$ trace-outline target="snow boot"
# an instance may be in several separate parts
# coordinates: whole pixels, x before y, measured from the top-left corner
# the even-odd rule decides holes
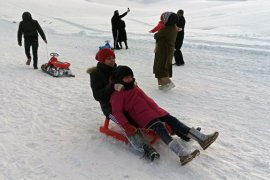
[[[168,91],[176,86],[175,85],[172,81],[164,85],[160,85],[159,84],[158,89],[164,91]]]
[[[143,145],[144,153],[144,157],[146,157],[152,161],[157,160],[155,159],[159,159],[160,155],[151,145],[145,144]]]
[[[202,133],[196,129],[192,127],[189,132],[187,136],[197,141],[204,150],[206,150],[217,138],[219,134],[218,132],[215,132],[211,134],[207,135],[206,135]]]
[[[31,59],[29,59],[26,61],[26,65],[30,65],[31,61]]]
[[[181,134],[177,134],[177,136],[178,136],[183,140],[187,142],[189,142],[191,138],[190,138],[186,135]],[[195,128],[199,131],[201,131],[201,127],[199,127]]]
[[[196,149],[197,150],[195,150],[191,153],[187,152],[187,151],[181,144],[177,139],[172,140],[169,144],[168,143],[170,149],[180,158],[180,161],[181,165],[184,165],[191,161],[197,156],[200,154],[200,151]]]

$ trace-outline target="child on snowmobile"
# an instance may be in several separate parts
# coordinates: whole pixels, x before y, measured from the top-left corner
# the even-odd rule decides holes
[[[197,141],[204,150],[210,146],[217,138],[219,133],[215,132],[212,134],[207,135],[202,133],[195,128],[191,128],[187,126],[171,115],[165,110],[158,106],[155,101],[145,94],[144,91],[137,86],[132,70],[127,66],[118,66],[113,70],[112,79],[118,87],[117,91],[114,91],[111,96],[110,101],[112,108],[112,115],[117,119],[119,124],[123,127],[127,127],[127,129],[134,129],[131,124],[129,124],[125,114],[126,112],[134,120],[138,128],[142,128],[151,129],[157,133],[160,136],[164,143],[168,145],[169,147],[180,159],[181,164],[183,165],[189,162],[199,154],[199,150],[195,150],[191,153],[184,147],[178,139],[173,139],[169,133],[164,125],[165,122],[172,128],[174,133],[179,136],[184,135]]]

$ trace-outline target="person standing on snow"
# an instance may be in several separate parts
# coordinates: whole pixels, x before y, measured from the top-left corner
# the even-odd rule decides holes
[[[177,27],[182,29],[182,30],[178,32],[175,44],[175,50],[174,54],[175,62],[173,65],[180,66],[184,65],[185,63],[183,59],[183,56],[181,51],[182,43],[183,45],[184,35],[185,22],[184,12],[181,8],[180,10],[178,10],[177,14],[178,18]]]
[[[119,91],[124,86],[120,84],[113,84],[111,81],[111,76],[114,68],[117,66],[115,62],[115,54],[113,50],[109,48],[103,48],[98,51],[95,58],[98,62],[96,66],[88,69],[87,72],[90,76],[90,84],[92,91],[94,99],[99,102],[104,115],[108,118],[116,122],[123,131],[123,133],[128,139],[134,149],[145,154],[146,157],[152,161],[159,158],[160,155],[157,152],[150,144],[145,143],[142,135],[139,130],[138,130],[132,126],[127,124],[126,126],[120,126],[117,119],[112,116],[111,113],[112,108],[110,102],[110,98],[111,94],[115,91]]]
[[[127,66],[117,66],[113,71],[112,75],[112,79],[115,83],[124,85],[120,91],[114,91],[110,99],[111,104],[112,108],[112,114],[118,121],[121,126],[131,126],[128,121],[125,115],[127,113],[129,116],[135,123],[137,128],[151,129],[159,135],[165,144],[167,144],[172,151],[180,158],[180,163],[184,165],[189,162],[199,154],[199,150],[195,150],[190,152],[184,147],[178,139],[172,137],[167,130],[164,123],[167,123],[172,129],[175,134],[180,137],[185,136],[193,139],[199,143],[204,150],[208,148],[217,138],[219,134],[218,132],[206,135],[194,128],[190,128],[176,118],[171,115],[165,110],[157,105],[154,100],[147,96],[143,90],[138,87],[134,77],[133,71]]]
[[[122,48],[122,42],[124,42],[126,49],[128,49],[127,38],[127,34],[125,29],[126,27],[125,21],[121,19],[120,18],[119,25],[119,33],[118,42],[121,50]]]
[[[153,68],[153,72],[158,81],[158,89],[161,90],[169,90],[174,87],[175,87],[174,83],[170,80],[170,77],[172,77],[172,60],[174,55],[175,47],[175,42],[178,30],[179,29],[175,26],[178,20],[178,18],[176,14],[172,12],[166,12],[162,14],[163,20],[165,27],[161,29],[156,33],[155,32],[154,37],[156,40],[156,49]]]
[[[38,38],[38,32],[46,44],[47,42],[46,37],[43,30],[42,29],[37,20],[33,20],[31,14],[28,12],[24,12],[22,15],[22,20],[19,25],[17,36],[18,44],[20,46],[22,46],[22,34],[24,37],[24,41],[25,53],[27,58],[26,65],[30,65],[31,61],[30,47],[31,48],[32,46],[33,64],[34,69],[38,69],[38,45],[39,47]]]
[[[127,15],[130,11],[129,7],[128,10],[124,13],[121,15],[120,16],[118,10],[115,10],[114,13],[113,17],[111,19],[112,31],[114,42],[114,47],[112,48],[119,50],[120,48],[118,44],[119,32],[119,25],[121,18],[122,18]]]

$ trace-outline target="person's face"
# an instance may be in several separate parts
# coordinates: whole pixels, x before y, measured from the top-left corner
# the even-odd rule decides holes
[[[104,64],[105,64],[111,67],[114,67],[115,63],[115,59],[114,56],[109,56],[109,57],[105,59]]]
[[[125,83],[131,83],[133,80],[133,76],[131,75],[127,75],[129,76],[126,76],[121,80]]]

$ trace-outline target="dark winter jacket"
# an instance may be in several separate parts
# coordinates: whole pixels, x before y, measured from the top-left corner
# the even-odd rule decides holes
[[[108,66],[103,63],[98,62],[96,67],[89,68],[86,72],[90,74],[90,85],[92,89],[93,96],[95,99],[95,100],[99,101],[100,105],[104,115],[107,117],[111,114],[110,96],[114,91],[110,82],[110,80],[114,67],[112,67]]]
[[[128,12],[126,12],[121,15],[117,14],[119,13],[117,12],[116,11],[111,19],[112,30],[115,31],[113,30],[118,30],[119,29],[119,25],[121,18],[122,18],[127,15]]]
[[[126,41],[127,40],[127,36],[125,28],[126,26],[124,21],[120,19],[119,24],[119,35],[118,40],[119,42]]]
[[[179,31],[177,35],[175,47],[176,49],[180,49],[182,46],[184,38],[184,36],[185,22],[186,22],[184,16],[182,16],[178,17],[177,27],[178,26],[180,28],[182,28],[182,31]]]
[[[22,19],[24,19],[20,22],[18,31],[17,36],[18,44],[21,44],[22,42],[22,34],[24,35],[24,39],[27,40],[38,40],[38,33],[40,34],[43,40],[46,40],[46,37],[43,31],[38,22],[38,21],[32,19],[32,17],[30,13],[28,12],[24,12],[22,16]]]
[[[155,38],[157,42],[156,47],[155,60],[154,58],[153,74],[154,72],[156,78],[172,77],[172,61],[174,54],[175,48],[175,44],[177,33],[177,29],[175,25],[171,25],[173,26],[166,26],[154,35],[154,39]]]

